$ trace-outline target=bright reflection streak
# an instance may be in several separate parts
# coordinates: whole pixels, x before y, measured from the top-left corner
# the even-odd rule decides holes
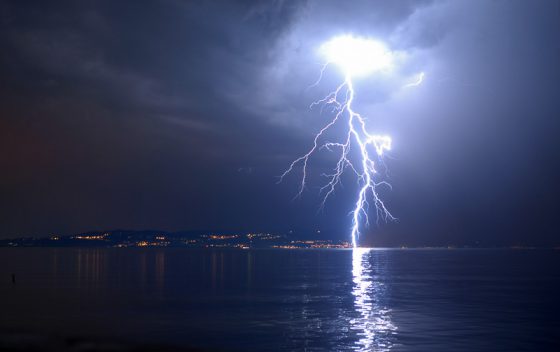
[[[354,350],[359,351],[389,351],[392,346],[393,335],[396,334],[397,327],[392,324],[390,317],[390,309],[384,306],[381,301],[385,293],[385,289],[384,284],[375,279],[371,262],[372,250],[368,248],[353,248],[352,269],[354,287],[352,293],[355,297],[354,302],[355,309],[359,313],[358,317],[350,321],[351,329],[355,331],[360,339],[355,343]]]

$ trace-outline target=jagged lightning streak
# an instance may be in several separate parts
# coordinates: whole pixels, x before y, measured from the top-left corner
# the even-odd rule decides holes
[[[340,149],[340,156],[332,174],[325,175],[328,179],[327,184],[320,189],[325,193],[322,206],[340,183],[343,172],[349,167],[357,176],[359,187],[358,198],[351,213],[352,219],[351,239],[353,248],[357,248],[357,240],[360,234],[360,220],[364,219],[367,226],[369,224],[368,209],[371,201],[375,207],[377,219],[382,218],[388,220],[394,218],[378,195],[378,187],[382,185],[391,186],[385,181],[376,181],[378,172],[376,168],[377,162],[381,161],[385,151],[390,150],[392,141],[390,137],[385,135],[372,135],[367,131],[365,118],[353,109],[355,94],[352,78],[369,74],[391,67],[392,60],[391,53],[380,43],[372,40],[347,36],[335,37],[321,47],[328,60],[322,69],[318,84],[327,66],[332,63],[338,65],[344,73],[345,78],[342,84],[324,98],[312,104],[332,107],[335,112],[334,118],[317,133],[313,141],[313,145],[307,153],[293,161],[289,167],[280,177],[280,181],[299,164],[303,165],[303,173],[298,195],[304,191],[306,184],[308,163],[311,156],[317,151],[324,148],[331,150],[335,148]],[[345,117],[347,118],[347,131],[346,138],[341,142],[327,142],[320,144],[321,139],[329,129]],[[353,146],[357,147],[360,157],[360,165],[355,165],[349,158],[349,153]]]
[[[424,80],[425,74],[424,72],[420,72],[420,73],[416,75],[414,81],[404,85],[403,88],[407,88],[419,86]]]

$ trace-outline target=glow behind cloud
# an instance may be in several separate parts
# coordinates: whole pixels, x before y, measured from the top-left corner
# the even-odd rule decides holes
[[[392,64],[393,59],[392,54],[383,43],[371,39],[354,37],[349,35],[335,37],[324,44],[320,48],[321,53],[325,56],[328,62],[335,64],[341,68],[346,76],[351,77],[363,76],[389,68]]]

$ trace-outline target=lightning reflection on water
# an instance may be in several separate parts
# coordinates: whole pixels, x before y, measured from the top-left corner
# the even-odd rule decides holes
[[[358,339],[355,343],[354,350],[359,351],[389,351],[393,346],[394,335],[396,335],[397,327],[391,322],[391,310],[387,308],[383,302],[386,295],[386,289],[384,284],[378,280],[375,273],[377,268],[377,264],[372,265],[372,259],[377,259],[372,256],[372,249],[366,248],[354,248],[352,258],[352,273],[354,286],[352,293],[354,297],[354,306],[358,315],[350,321],[351,328],[358,335]]]

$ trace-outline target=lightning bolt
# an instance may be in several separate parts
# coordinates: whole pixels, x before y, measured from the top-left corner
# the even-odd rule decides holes
[[[303,155],[292,162],[289,167],[280,177],[280,182],[300,164],[302,164],[302,177],[297,197],[301,195],[306,186],[308,175],[308,168],[309,160],[314,153],[322,149],[332,150],[338,148],[340,155],[332,174],[324,174],[329,181],[320,189],[324,196],[321,206],[322,208],[329,197],[334,193],[336,186],[341,183],[341,177],[347,168],[356,174],[359,187],[358,197],[353,209],[350,214],[352,218],[351,241],[355,249],[360,235],[360,221],[365,219],[365,224],[369,226],[369,218],[368,213],[370,202],[374,205],[376,211],[377,219],[382,218],[386,221],[395,219],[379,196],[378,187],[383,185],[391,188],[390,184],[383,180],[377,181],[379,175],[375,165],[381,161],[385,152],[391,149],[391,137],[384,135],[372,135],[367,131],[365,118],[353,109],[355,94],[353,83],[350,75],[346,75],[343,83],[321,100],[314,102],[311,106],[319,105],[331,107],[335,113],[333,119],[320,130],[315,136],[312,147]],[[346,118],[347,137],[341,142],[330,142],[320,143],[321,137],[339,121]],[[360,157],[360,163],[353,163],[348,156],[352,147],[357,147]]]
[[[363,76],[392,68],[394,55],[380,42],[367,38],[355,37],[351,35],[344,35],[333,38],[321,46],[321,50],[327,59],[321,70],[318,80],[310,88],[320,84],[325,70],[332,63],[340,67],[344,73],[344,80],[336,89],[323,98],[311,104],[310,108],[320,105],[321,109],[330,108],[335,116],[315,135],[312,147],[303,155],[293,161],[288,168],[280,177],[279,183],[298,166],[302,164],[302,177],[300,186],[296,197],[301,196],[307,184],[309,159],[317,152],[323,149],[330,151],[337,150],[340,156],[331,174],[323,174],[328,180],[320,190],[324,197],[320,208],[324,208],[326,202],[340,184],[343,173],[349,168],[356,176],[359,192],[351,214],[352,221],[351,236],[352,246],[356,249],[360,233],[360,225],[362,221],[369,227],[369,206],[374,205],[377,221],[382,218],[386,221],[395,219],[379,196],[378,190],[381,185],[391,188],[390,184],[381,177],[377,168],[379,164],[383,165],[383,154],[391,149],[391,136],[370,134],[366,125],[367,119],[353,109],[355,93],[352,77]],[[324,142],[326,133],[338,122],[345,123],[346,133],[345,138],[337,142]],[[414,80],[403,87],[412,87],[420,85],[424,79],[424,71],[414,76]],[[352,149],[357,149],[358,161],[349,157]]]
[[[414,81],[411,82],[403,86],[405,88],[415,87],[421,85],[424,80],[425,76],[425,72],[421,72],[415,76]]]

